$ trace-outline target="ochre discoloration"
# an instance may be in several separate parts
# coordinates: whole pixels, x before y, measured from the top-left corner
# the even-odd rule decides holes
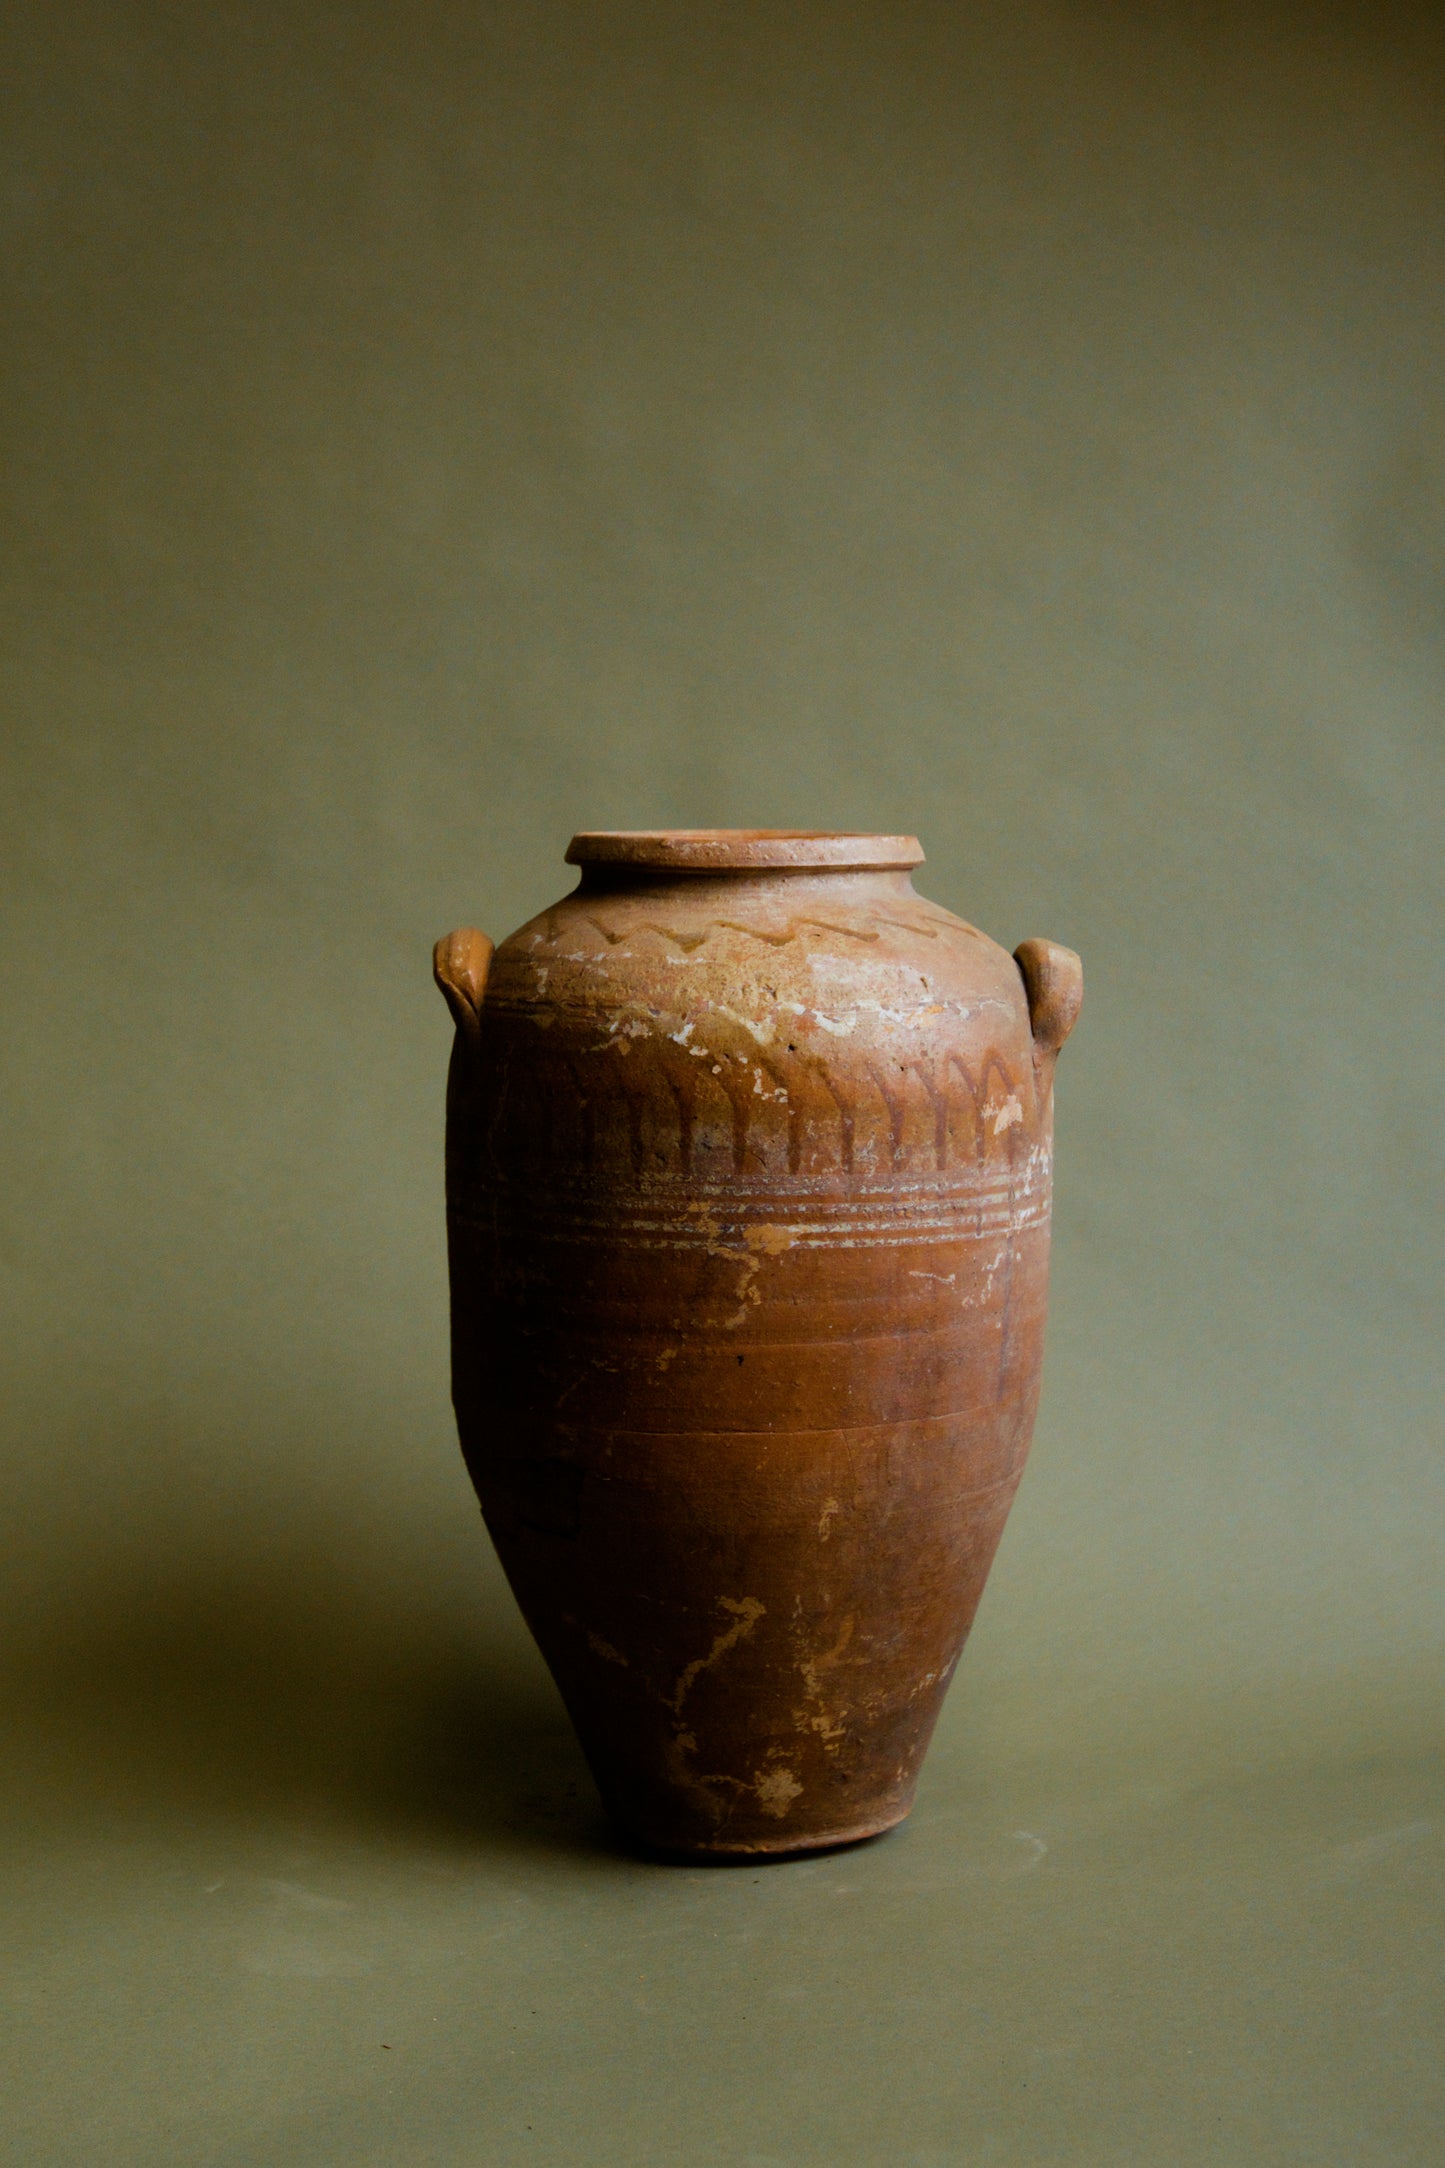
[[[794,1230],[784,1226],[767,1224],[747,1228],[744,1238],[749,1248],[773,1257],[778,1256],[794,1246],[798,1238]]]
[[[711,1668],[734,1646],[749,1635],[765,1612],[765,1605],[750,1596],[739,1599],[721,1596],[717,1600],[717,1608],[732,1615],[732,1624],[718,1633],[706,1655],[696,1659],[685,1667],[667,1704],[675,1716],[680,1715],[683,1703],[698,1677]]]
[[[795,1712],[795,1721],[801,1728],[813,1732],[822,1742],[826,1751],[833,1754],[846,1733],[846,1725],[824,1707],[827,1677],[842,1661],[854,1635],[855,1617],[850,1614],[845,1620],[832,1646],[827,1650],[803,1659],[798,1666],[809,1702],[819,1705]]]

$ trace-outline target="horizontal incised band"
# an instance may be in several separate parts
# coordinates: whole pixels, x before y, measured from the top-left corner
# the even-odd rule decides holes
[[[753,1200],[746,1217],[736,1207],[695,1201],[681,1208],[630,1199],[574,1201],[530,1191],[493,1191],[495,1223],[533,1239],[552,1242],[605,1243],[710,1251],[729,1248],[777,1254],[795,1247],[901,1247],[984,1239],[1048,1223],[1051,1186],[1046,1182],[1018,1186],[994,1185],[951,1198],[831,1202],[778,1196]],[[486,1230],[494,1221],[483,1196],[469,1206],[453,1205],[450,1216],[456,1224]]]

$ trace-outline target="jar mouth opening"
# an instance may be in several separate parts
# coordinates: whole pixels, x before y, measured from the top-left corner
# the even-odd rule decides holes
[[[657,831],[583,831],[574,836],[566,852],[566,862],[577,866],[602,865],[666,869],[682,872],[709,873],[779,869],[908,870],[924,862],[924,854],[916,837],[845,832],[756,829],[706,829]]]

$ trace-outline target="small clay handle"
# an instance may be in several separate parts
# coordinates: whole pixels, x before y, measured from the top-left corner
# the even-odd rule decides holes
[[[488,936],[473,928],[461,928],[438,940],[433,951],[433,974],[454,1018],[460,1038],[473,1050],[480,1042],[480,1011],[494,947]]]
[[[1072,1030],[1081,1012],[1083,995],[1081,959],[1075,952],[1051,941],[1037,938],[1024,941],[1013,953],[1024,983],[1037,1056],[1053,1059]]]

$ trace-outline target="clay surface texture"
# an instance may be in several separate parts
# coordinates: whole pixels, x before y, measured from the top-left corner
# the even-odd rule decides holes
[[[610,1812],[641,1843],[669,1853],[745,1855],[821,1848],[878,1833],[906,1815],[940,1706],[973,1619],[1028,1449],[1038,1394],[1047,1287],[1054,1058],[1080,1007],[1079,959],[1043,940],[1010,954],[912,888],[913,838],[722,831],[574,838],[579,888],[500,945],[466,929],[437,944],[436,971],[458,1026],[449,1087],[447,1155],[455,1403],[465,1459],[511,1585],[562,1692]]]

